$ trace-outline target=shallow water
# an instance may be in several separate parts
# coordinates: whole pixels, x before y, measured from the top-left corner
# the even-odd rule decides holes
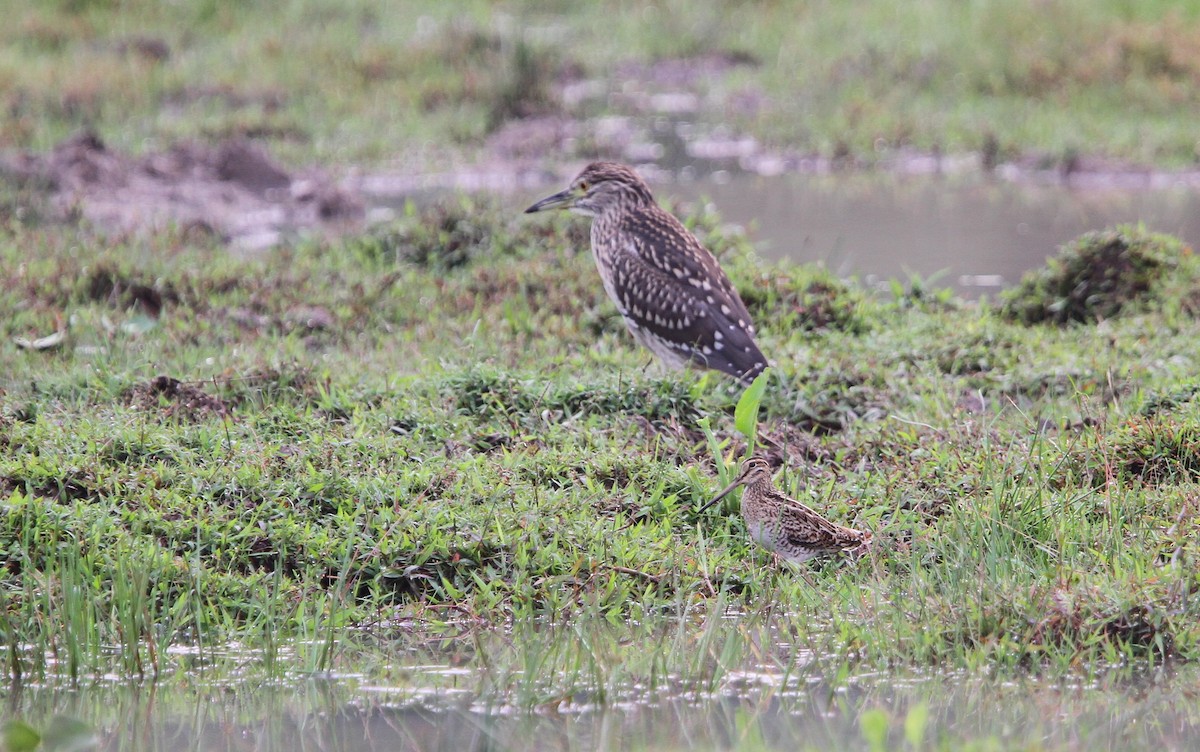
[[[532,711],[518,711],[445,686],[445,674],[437,678],[438,689],[421,689],[418,671],[415,685],[389,686],[354,678],[299,678],[282,685],[258,686],[251,682],[207,686],[176,680],[162,687],[103,685],[80,689],[32,687],[7,692],[3,715],[46,730],[58,715],[81,721],[102,750],[414,750],[473,750],[868,749],[871,739],[886,740],[887,748],[902,748],[908,738],[957,749],[967,742],[985,742],[999,748],[1078,749],[1193,749],[1200,745],[1200,708],[1191,697],[1200,675],[1193,667],[1180,673],[1160,672],[1138,678],[1081,685],[1041,683],[1031,680],[1007,683],[942,677],[862,676],[834,686],[817,679],[784,685],[772,675],[734,674],[714,693],[675,692],[637,695],[603,706],[580,697],[548,702]]]
[[[1062,181],[1046,183],[1014,182],[980,176],[785,175],[768,177],[719,172],[694,180],[656,188],[658,193],[693,200],[706,196],[726,221],[746,227],[761,256],[822,263],[841,276],[857,276],[872,285],[891,279],[907,281],[913,274],[973,298],[1015,283],[1025,271],[1042,265],[1063,244],[1085,232],[1125,223],[1144,222],[1149,229],[1176,235],[1193,245],[1200,243],[1200,192],[1186,186],[1158,188],[1112,185],[1078,187]]]

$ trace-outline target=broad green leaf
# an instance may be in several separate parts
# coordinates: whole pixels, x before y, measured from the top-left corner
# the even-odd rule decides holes
[[[883,709],[875,708],[863,712],[860,718],[860,729],[869,749],[873,752],[884,752],[887,748],[888,727],[890,722],[888,714]]]
[[[927,702],[921,702],[909,709],[904,722],[905,740],[915,749],[921,749],[928,720],[929,709]]]
[[[735,408],[735,428],[748,438],[750,449],[753,452],[760,405],[771,373],[769,367],[761,373],[742,394]]]
[[[0,727],[0,736],[3,740],[4,749],[8,752],[30,752],[36,749],[42,739],[37,731],[24,721],[16,720],[10,720]]]

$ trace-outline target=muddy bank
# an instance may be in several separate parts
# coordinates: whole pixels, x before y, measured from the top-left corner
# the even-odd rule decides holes
[[[443,150],[397,145],[394,162],[365,170],[349,165],[327,165],[293,171],[280,166],[262,142],[240,137],[211,142],[180,142],[160,151],[137,157],[108,148],[94,132],[81,132],[47,152],[0,156],[0,178],[42,188],[51,196],[52,220],[83,219],[104,233],[127,234],[173,226],[218,239],[243,252],[262,250],[302,234],[334,234],[359,230],[369,221],[386,220],[408,199],[450,190],[500,192],[531,191],[561,184],[585,162],[601,157],[633,164],[653,183],[685,182],[736,175],[773,176],[790,174],[877,173],[892,175],[988,175],[1012,183],[1062,184],[1079,189],[1151,190],[1177,186],[1200,189],[1200,169],[1162,170],[1088,154],[1012,153],[987,137],[978,151],[947,154],[881,144],[870,154],[773,146],[711,121],[714,112],[752,118],[765,107],[766,94],[749,83],[731,84],[731,71],[760,65],[752,56],[731,52],[712,53],[618,66],[612,79],[589,78],[579,66],[540,66],[538,107],[513,107],[482,140],[450,160]]]
[[[160,230],[171,226],[203,236],[215,236],[239,250],[252,251],[272,247],[287,236],[302,232],[339,232],[359,226],[364,215],[362,198],[347,190],[321,170],[286,171],[262,147],[246,139],[230,139],[211,144],[183,141],[164,151],[136,157],[109,149],[95,133],[84,131],[63,142],[46,154],[24,153],[0,160],[0,175],[21,185],[38,187],[50,193],[53,217],[64,221],[81,218],[103,232],[117,235]]]

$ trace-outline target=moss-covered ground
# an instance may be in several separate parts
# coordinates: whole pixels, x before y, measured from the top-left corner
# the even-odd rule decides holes
[[[1177,241],[1130,226],[1087,237],[1000,302],[962,303],[944,291],[897,288],[881,298],[816,268],[765,265],[710,215],[688,221],[718,254],[747,301],[775,367],[762,407],[757,449],[782,467],[779,485],[837,520],[875,531],[876,545],[867,558],[782,568],[749,545],[735,506],[697,515],[748,448],[732,417],[739,393],[720,375],[661,371],[623,330],[570,217],[528,219],[501,202],[461,199],[418,212],[366,236],[304,244],[252,261],[170,231],[138,240],[101,240],[84,229],[9,217],[0,234],[0,447],[0,627],[10,676],[170,673],[191,664],[193,648],[252,647],[265,669],[359,667],[411,650],[473,666],[488,689],[530,705],[583,688],[601,694],[663,681],[711,683],[746,663],[801,673],[813,665],[932,667],[1007,673],[1089,673],[1200,657],[1196,562],[1200,461],[1195,257]],[[1069,256],[1115,245],[1127,251],[1117,270],[1140,269],[1137,285],[1111,285],[1095,293],[1128,296],[1120,303],[1026,324],[1036,306],[1062,311],[1057,292],[1097,277]]]

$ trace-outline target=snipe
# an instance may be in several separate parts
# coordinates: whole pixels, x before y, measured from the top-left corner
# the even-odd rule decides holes
[[[865,552],[872,539],[872,533],[839,525],[828,520],[804,504],[787,496],[775,488],[770,467],[766,460],[755,456],[744,463],[738,476],[733,482],[698,511],[703,512],[716,504],[739,486],[745,486],[741,501],[741,512],[752,539],[760,545],[785,560],[798,563],[821,556],[845,553],[857,556]]]

